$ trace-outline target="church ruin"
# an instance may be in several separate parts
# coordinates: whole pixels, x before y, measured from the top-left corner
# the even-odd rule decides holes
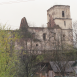
[[[31,50],[33,50],[37,52],[38,49],[38,53],[42,53],[40,52],[42,51],[46,50],[44,51],[58,50],[62,50],[62,46],[64,45],[64,47],[68,44],[72,45],[73,44],[73,40],[72,25],[72,19],[70,17],[70,6],[66,5],[54,5],[54,6],[47,10],[47,27],[43,28],[45,27],[29,27],[25,17],[23,18],[22,18],[20,26],[20,29],[24,29],[23,32],[26,28],[31,34],[31,38],[27,38],[25,43],[25,38],[23,41],[24,45],[24,49]],[[21,49],[20,44],[19,46],[16,42],[16,45],[19,47],[16,49]]]

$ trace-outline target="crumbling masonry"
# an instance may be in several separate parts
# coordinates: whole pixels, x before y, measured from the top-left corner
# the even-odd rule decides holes
[[[20,29],[24,29],[28,30],[31,34],[31,37],[33,38],[29,38],[29,36],[26,40],[26,42],[24,38],[22,42],[24,43],[24,47],[25,51],[26,49],[31,52],[34,51],[38,53],[42,53],[41,52],[45,50],[45,51],[58,50],[56,49],[61,50],[63,45],[66,46],[64,45],[68,44],[72,45],[73,44],[73,40],[72,27],[72,19],[70,17],[70,6],[62,5],[56,5],[47,10],[47,19],[48,23],[47,21],[47,26],[46,28],[42,27],[29,27],[27,21],[25,17],[23,18],[22,18],[20,26]],[[15,43],[17,49],[20,50],[23,48],[21,46],[17,41],[16,44]],[[38,52],[37,51],[38,49]]]

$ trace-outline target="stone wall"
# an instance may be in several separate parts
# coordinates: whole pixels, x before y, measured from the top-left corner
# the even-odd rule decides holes
[[[62,5],[56,5],[47,10],[47,20],[49,24],[52,24],[52,22],[50,22],[51,18],[51,15],[56,25],[58,25],[63,29],[72,29],[72,20],[70,16],[70,6]]]

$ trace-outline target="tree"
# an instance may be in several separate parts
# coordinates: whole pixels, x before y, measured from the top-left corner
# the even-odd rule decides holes
[[[77,21],[76,21],[74,22],[73,23],[73,37],[74,41],[74,45],[77,49]]]
[[[19,63],[17,63],[18,67],[16,67],[17,68],[16,77],[30,77],[30,76],[33,76],[35,72],[35,71],[37,68],[35,68],[35,64],[36,64],[36,57],[37,57],[37,55],[34,55],[32,53],[28,53],[32,51],[30,49],[28,49],[27,42],[29,38],[31,40],[31,43],[32,43],[32,39],[33,37],[32,37],[32,33],[28,31],[28,27],[26,27],[26,25],[24,25],[23,23],[21,24],[22,26],[20,27],[20,29],[19,29],[19,36],[22,36],[20,37],[19,41],[16,41],[18,45],[20,45],[21,46],[21,49],[18,50],[18,52],[21,52],[19,53],[18,58],[19,58]],[[32,45],[31,48],[32,48]],[[23,20],[22,20],[23,21]],[[23,24],[23,25],[22,24]]]
[[[16,51],[15,51],[14,47],[14,43],[17,39],[18,37],[16,33],[13,33],[15,32],[9,29],[11,28],[7,28],[6,25],[3,25],[3,27],[0,23],[0,77],[14,77],[14,76],[16,72],[16,67],[15,69],[16,65],[15,63],[18,62],[17,59]],[[12,36],[15,35],[15,37]]]

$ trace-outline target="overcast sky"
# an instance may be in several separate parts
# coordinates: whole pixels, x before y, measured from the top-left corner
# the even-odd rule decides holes
[[[54,5],[70,5],[70,7],[71,17],[73,22],[77,20],[77,0],[0,0],[0,23],[6,24],[11,26],[11,29],[19,29],[21,19],[24,17],[26,17],[27,21],[32,25],[29,26],[35,26],[39,27],[43,25],[47,26],[46,25],[47,21],[47,9],[48,9]]]

